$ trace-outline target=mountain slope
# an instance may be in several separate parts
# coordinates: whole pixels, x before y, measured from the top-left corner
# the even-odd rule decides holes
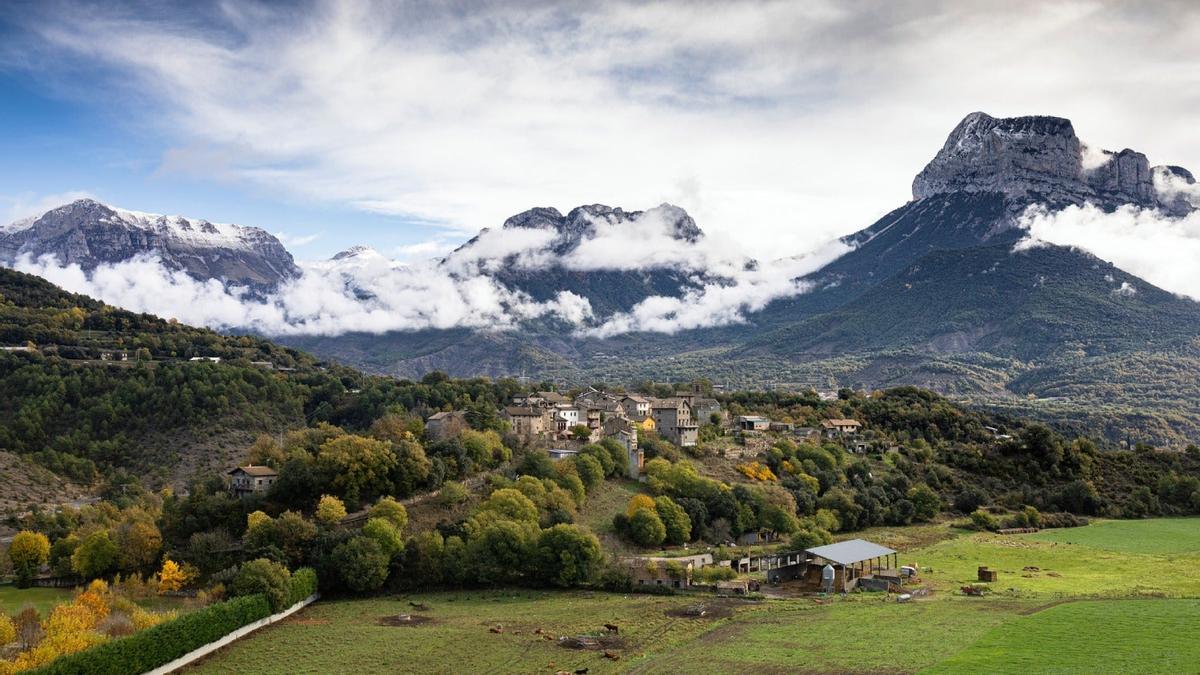
[[[139,256],[156,256],[171,270],[181,270],[198,279],[216,279],[262,291],[270,289],[299,274],[291,255],[276,238],[262,229],[117,209],[89,199],[84,199],[59,207],[39,216],[0,227],[0,263],[11,264],[23,255],[35,258],[53,254],[61,264],[77,264],[87,272],[103,264],[120,263]]]
[[[788,327],[752,339],[748,348],[764,347],[779,355],[834,354],[891,349],[914,348],[940,354],[980,351],[1027,360],[1044,358],[1062,351],[1077,351],[1089,356],[1183,343],[1200,333],[1200,305],[1164,291],[1084,252],[1056,246],[1042,246],[1014,252],[1012,243],[932,252],[842,307]]]

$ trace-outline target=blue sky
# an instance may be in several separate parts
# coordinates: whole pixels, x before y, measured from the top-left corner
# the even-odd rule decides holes
[[[298,258],[321,258],[358,243],[401,257],[431,256],[527,207],[604,203],[642,210],[668,200],[687,209],[705,230],[735,237],[753,255],[803,254],[864,226],[909,198],[909,183],[959,119],[977,109],[996,115],[1051,114],[1072,118],[1083,140],[1107,148],[1135,147],[1157,162],[1200,167],[1200,136],[1193,130],[1200,89],[1200,11],[1186,1],[1137,6],[1114,1],[973,3],[912,0],[894,2],[598,3],[481,4],[466,12],[437,4],[312,1],[304,3],[10,2],[0,7],[0,217],[81,192],[125,208],[254,225],[282,234]]]
[[[9,69],[0,74],[0,157],[0,218],[6,220],[43,205],[66,200],[75,193],[86,193],[110,204],[143,211],[193,216],[215,221],[259,226],[285,237],[289,248],[300,258],[327,257],[352,245],[367,242],[385,252],[430,239],[430,228],[401,217],[371,213],[334,202],[319,200],[300,200],[276,190],[229,180],[208,180],[163,168],[163,154],[173,147],[172,140],[141,119],[126,117],[124,110],[109,99],[93,100],[85,95],[90,89],[85,81],[77,83],[79,96],[62,95],[62,87],[72,87],[70,80],[49,87],[32,73]]]

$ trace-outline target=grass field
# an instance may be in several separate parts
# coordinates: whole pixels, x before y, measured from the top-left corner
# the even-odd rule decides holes
[[[32,605],[40,614],[44,615],[56,605],[61,603],[70,601],[74,594],[74,589],[68,588],[63,589],[53,588],[35,588],[19,589],[11,585],[0,585],[0,611],[12,615],[16,614],[27,604]]]
[[[1025,537],[1031,540],[1077,545],[1124,553],[1168,555],[1179,554],[1200,553],[1200,518],[1163,518],[1159,519],[1128,521],[1102,521],[1080,528],[1047,530]]]
[[[904,605],[879,594],[854,594],[820,601],[810,598],[759,601],[719,601],[708,595],[671,597],[579,592],[442,592],[409,597],[326,601],[216,653],[191,670],[204,673],[547,672],[588,668],[590,673],[736,673],[915,673],[1200,672],[1200,575],[1200,556],[1186,540],[1200,519],[1098,523],[1074,530],[1008,537],[929,526],[875,531],[869,536],[903,547],[902,561],[934,569],[922,575],[932,594]],[[621,660],[608,660],[601,652],[565,649],[536,631],[558,636],[598,633],[606,622],[620,625],[622,644],[611,647]],[[968,598],[957,594],[958,585],[973,581],[978,564],[1002,571],[990,597]],[[428,623],[399,627],[379,625],[381,617],[410,612],[428,617]],[[673,616],[671,612],[699,602],[710,603],[717,611],[701,619]],[[409,602],[427,603],[429,610],[414,610]]]
[[[1200,640],[1195,639],[1195,630],[1200,627],[1200,600],[1116,600],[1111,601],[1081,601],[1064,604],[1001,624],[987,633],[972,646],[924,672],[933,673],[957,673],[980,672],[1020,675],[1043,672],[1066,673],[1200,673]]]

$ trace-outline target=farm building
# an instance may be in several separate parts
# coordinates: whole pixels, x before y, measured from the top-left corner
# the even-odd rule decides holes
[[[738,426],[741,431],[765,431],[769,429],[771,422],[768,418],[760,416],[746,415],[738,417]]]
[[[790,558],[786,564],[768,569],[768,582],[775,583],[797,579],[814,591],[822,587],[822,574],[827,566],[833,569],[833,591],[838,592],[853,590],[861,579],[875,577],[898,580],[898,555],[895,550],[861,539],[845,541],[803,550],[802,560],[793,558],[793,554],[785,554]]]

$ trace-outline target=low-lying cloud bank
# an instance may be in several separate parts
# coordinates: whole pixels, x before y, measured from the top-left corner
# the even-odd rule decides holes
[[[215,280],[202,281],[167,267],[156,257],[141,257],[86,272],[77,265],[62,265],[54,257],[21,258],[13,267],[42,277],[68,290],[93,296],[113,305],[219,329],[249,330],[269,335],[338,335],[351,332],[375,333],[456,328],[503,331],[531,319],[552,319],[566,323],[580,337],[608,337],[633,331],[670,332],[738,323],[773,300],[809,290],[798,278],[819,268],[848,249],[837,241],[810,255],[751,265],[732,242],[704,236],[690,242],[671,237],[670,220],[652,209],[638,222],[594,222],[594,232],[563,256],[551,250],[560,235],[556,230],[521,228],[488,231],[443,261],[402,264],[370,249],[359,249],[331,260],[298,263],[304,274],[263,298]],[[505,266],[537,271],[555,264],[575,271],[672,269],[684,272],[695,285],[680,297],[652,295],[625,312],[597,317],[588,299],[568,291],[559,291],[551,301],[537,301],[526,293],[506,287],[491,275]]]
[[[1119,268],[1166,290],[1196,300],[1200,299],[1200,211],[1194,211],[1184,217],[1169,217],[1156,210],[1124,206],[1110,213],[1089,204],[1081,207],[1074,205],[1053,213],[1042,207],[1030,207],[1021,218],[1018,224],[1029,232],[1029,237],[1020,246],[1029,246],[1045,243],[1077,247],[1113,263]],[[1179,189],[1191,190],[1195,187],[1179,185]],[[1200,192],[1196,192],[1196,203],[1200,204]]]

